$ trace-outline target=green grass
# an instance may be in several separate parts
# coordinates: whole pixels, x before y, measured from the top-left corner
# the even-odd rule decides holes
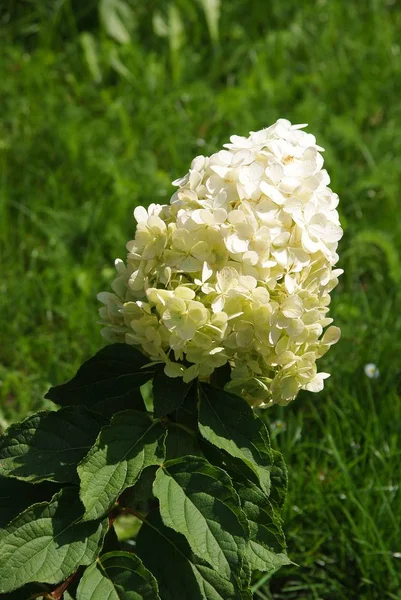
[[[96,319],[96,292],[109,288],[115,257],[125,255],[125,242],[134,235],[133,206],[168,200],[172,192],[171,180],[185,173],[193,155],[216,151],[232,133],[245,134],[284,117],[306,123],[326,149],[325,158],[334,190],[338,192],[345,234],[340,246],[341,267],[346,271],[333,295],[332,315],[343,330],[343,339],[320,363],[333,374],[322,394],[302,394],[290,407],[267,410],[275,445],[282,450],[290,468],[290,488],[284,516],[290,555],[299,566],[281,570],[268,581],[255,582],[255,599],[387,600],[401,599],[401,399],[401,275],[399,210],[401,171],[401,9],[392,0],[279,2],[222,0],[219,24],[196,1],[180,0],[170,4],[162,0],[121,2],[130,8],[123,16],[124,29],[110,29],[110,18],[97,10],[97,2],[38,0],[15,2],[5,0],[0,6],[0,79],[1,107],[0,136],[0,246],[1,250],[0,311],[0,428],[43,406],[42,396],[49,384],[63,381],[102,344]],[[367,362],[376,362],[382,375],[370,381],[362,369]]]

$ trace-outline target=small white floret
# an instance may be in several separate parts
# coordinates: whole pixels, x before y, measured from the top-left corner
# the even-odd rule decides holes
[[[372,379],[376,379],[380,376],[380,372],[377,366],[373,363],[369,363],[364,366],[364,371],[366,376]]]

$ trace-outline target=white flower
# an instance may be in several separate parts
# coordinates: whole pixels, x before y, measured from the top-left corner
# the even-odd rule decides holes
[[[279,420],[275,420],[277,421],[273,421],[270,425],[270,430],[276,437],[279,433],[287,431],[287,426],[286,422]]]
[[[369,363],[364,366],[364,371],[366,376],[372,379],[376,379],[380,376],[380,372],[377,366],[373,363]]]
[[[192,161],[188,174],[173,183],[179,187],[168,205],[153,204],[147,209],[138,206],[133,213],[138,224],[134,239],[127,244],[127,264],[117,261],[117,277],[112,286],[113,293],[100,293],[99,300],[105,305],[100,310],[102,332],[108,339],[124,341],[138,347],[153,360],[166,363],[165,372],[172,377],[183,377],[186,382],[196,377],[208,379],[215,369],[227,363],[231,366],[231,380],[228,387],[242,394],[254,405],[267,406],[273,403],[285,404],[295,398],[299,390],[320,391],[328,374],[317,372],[316,361],[339,339],[340,331],[336,326],[325,329],[333,320],[327,316],[331,290],[337,285],[341,269],[332,269],[339,258],[336,251],[342,232],[337,211],[338,197],[329,188],[330,179],[323,167],[322,149],[313,136],[302,131],[303,125],[294,125],[280,118],[274,125],[245,137],[232,136],[225,148],[209,157],[199,156]]]

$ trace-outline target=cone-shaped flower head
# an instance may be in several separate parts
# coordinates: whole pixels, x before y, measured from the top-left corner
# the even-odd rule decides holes
[[[169,204],[135,208],[134,214],[137,224],[135,238],[127,244],[128,254],[126,265],[120,260],[115,261],[118,274],[113,284],[113,293],[102,292],[98,297],[104,305],[100,310],[104,336],[112,341],[122,341],[137,346],[153,361],[165,362],[165,374],[189,381],[195,377],[208,379],[215,369],[228,363],[231,367],[231,381],[227,387],[244,396],[254,405],[285,404],[294,399],[300,389],[320,391],[327,373],[317,373],[316,362],[339,338],[340,330],[332,326],[322,332],[333,321],[328,316],[331,290],[337,285],[341,270],[333,268],[339,258],[336,252],[342,233],[337,210],[338,198],[328,187],[330,180],[314,136],[301,131],[302,126],[280,119],[272,126],[244,137],[234,136],[224,149],[209,157],[199,156],[194,159],[187,174],[173,183],[178,187]]]

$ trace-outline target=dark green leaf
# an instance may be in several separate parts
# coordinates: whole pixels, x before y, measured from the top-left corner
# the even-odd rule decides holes
[[[120,551],[102,555],[96,562],[87,568],[81,580],[77,590],[77,600],[160,600],[157,583],[154,577],[143,565],[139,558],[133,554]]]
[[[8,523],[21,512],[33,504],[44,501],[49,501],[56,492],[60,490],[58,485],[49,482],[45,482],[38,484],[33,484],[15,479],[0,477],[0,527],[4,527]]]
[[[2,593],[0,596],[0,600],[32,600],[37,598],[41,600],[43,598],[49,598],[48,594],[52,591],[50,587],[42,584],[36,583],[32,583],[24,586],[12,592],[3,595]],[[66,595],[62,600],[67,600]]]
[[[199,428],[202,435],[211,443],[217,447],[222,449],[232,456],[241,460],[255,473],[264,491],[268,496],[270,489],[270,472],[272,464],[272,453],[268,433],[265,425],[262,420],[255,415],[252,409],[245,400],[238,396],[216,388],[207,384],[200,384],[199,419]]]
[[[74,488],[66,488],[53,497],[52,501],[34,505],[15,518],[6,528],[0,531],[0,593],[11,591],[30,582],[41,581],[51,584],[56,584],[68,577],[81,565],[88,565],[94,561],[100,549],[107,527],[107,521],[81,522],[83,508]]]
[[[83,404],[87,406],[92,406],[107,399],[123,396],[142,385],[152,378],[154,372],[152,368],[144,368],[150,360],[129,344],[111,344],[100,350],[97,354],[82,365],[75,376],[68,382],[51,388],[45,396],[60,405],[66,405]]]
[[[224,388],[227,383],[231,380],[231,368],[228,362],[226,364],[216,369],[213,373],[211,377],[211,381],[212,385],[218,388]]]
[[[192,553],[189,545],[184,537],[163,524],[158,511],[153,511],[140,529],[137,540],[137,552],[147,568],[154,574],[158,582],[161,600],[251,600],[252,596],[248,589],[241,589],[237,582],[227,580],[218,572],[209,567],[206,563]]]
[[[78,472],[81,482],[81,497],[86,509],[85,516],[86,520],[99,518],[109,510],[122,492],[129,487],[135,484],[143,469],[151,465],[160,465],[165,457],[164,441],[166,430],[158,421],[153,421],[146,413],[138,411],[124,411],[114,416],[110,425],[103,429],[91,450],[78,467]]]
[[[160,500],[160,513],[165,524],[185,536],[193,552],[215,569],[227,579],[240,574],[249,531],[247,521],[240,507],[239,499],[231,484],[231,480],[224,471],[211,465],[204,458],[187,456],[181,459],[165,462],[157,474],[153,488],[155,495]]]
[[[123,395],[105,399],[95,403],[91,406],[91,410],[95,411],[109,418],[111,418],[116,413],[131,409],[132,410],[140,410],[144,411],[146,410],[144,401],[140,389],[138,388],[132,390],[126,394]]]
[[[171,417],[174,421],[182,425],[195,432],[198,432],[198,390],[197,385],[194,384],[189,391],[184,403],[175,411]]]
[[[108,530],[105,536],[101,553],[105,554],[109,552],[119,551],[121,549],[120,544],[114,525],[111,525]]]
[[[166,459],[171,460],[169,459],[179,458],[185,455],[201,456],[202,452],[200,448],[198,439],[195,433],[196,432],[188,431],[179,426],[179,424],[169,423],[168,432],[166,440]]]
[[[119,500],[119,505],[125,507],[132,508],[135,512],[145,516],[156,506],[158,506],[158,500],[155,499],[153,492],[153,483],[155,479],[157,468],[156,466],[151,466],[144,469],[141,474],[135,485],[127,489],[122,495]]]
[[[87,453],[93,444],[101,428],[107,421],[104,417],[83,407],[71,406],[62,409],[56,412],[44,411],[31,416],[19,423],[11,425],[0,438],[0,475],[13,477],[34,482],[49,480],[60,482],[74,482],[78,480],[76,470],[77,464]]]
[[[168,377],[163,373],[158,373],[153,380],[153,395],[154,413],[155,417],[161,417],[171,413],[180,407],[183,403],[191,387],[191,384],[184,383],[181,377],[175,378]]]

